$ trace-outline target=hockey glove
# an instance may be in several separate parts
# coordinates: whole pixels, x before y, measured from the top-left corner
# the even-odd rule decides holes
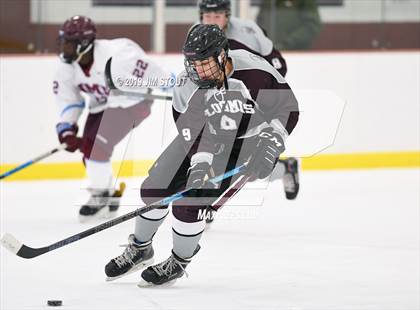
[[[251,158],[249,166],[250,173],[255,175],[258,179],[263,179],[269,176],[273,170],[276,164],[281,153],[285,150],[283,140],[279,134],[273,132],[272,128],[265,128],[259,135],[257,139],[257,144],[254,152]]]
[[[72,152],[76,151],[79,147],[81,143],[81,139],[77,136],[78,128],[77,124],[63,123],[58,123],[56,126],[58,137],[60,143],[65,143],[67,146],[65,150]]]
[[[198,189],[202,188],[206,183],[210,174],[210,165],[206,162],[200,162],[195,164],[189,168],[189,174],[188,179],[187,188],[191,188]]]

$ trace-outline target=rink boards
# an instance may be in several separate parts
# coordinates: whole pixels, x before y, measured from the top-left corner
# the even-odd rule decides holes
[[[420,167],[420,134],[419,127],[420,103],[419,84],[420,51],[398,51],[391,52],[285,53],[289,68],[287,80],[294,90],[300,102],[301,114],[299,124],[287,141],[285,156],[296,156],[302,158],[302,168],[311,170],[340,169]],[[56,146],[55,125],[57,121],[57,111],[53,101],[51,88],[56,56],[0,56],[0,80],[1,123],[0,173],[4,172],[23,162]],[[121,142],[114,151],[113,163],[120,176],[144,176],[152,163],[176,134],[171,115],[171,101],[157,101],[153,107],[151,116],[131,135]],[[83,178],[83,168],[80,162],[80,154],[61,153],[17,174],[7,180],[58,179]],[[172,54],[168,55],[151,55],[153,59],[175,72],[183,70],[182,55]]]

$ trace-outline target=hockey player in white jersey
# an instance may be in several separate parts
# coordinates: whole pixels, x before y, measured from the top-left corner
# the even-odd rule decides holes
[[[67,144],[66,151],[73,152],[79,149],[82,153],[89,183],[88,188],[90,199],[80,208],[79,217],[81,221],[96,217],[111,217],[116,214],[119,205],[119,201],[123,190],[115,190],[111,162],[111,156],[115,145],[119,143],[130,131],[141,123],[150,114],[152,101],[133,97],[112,95],[105,81],[104,71],[107,61],[112,57],[112,61],[122,65],[132,78],[145,78],[149,76],[162,77],[169,74],[148,59],[143,50],[133,41],[123,38],[111,40],[96,40],[96,28],[91,19],[83,16],[74,16],[66,21],[59,31],[60,57],[53,84],[53,92],[59,111],[59,120],[56,127],[59,141]],[[85,107],[90,110],[81,137],[76,136],[79,130],[78,120]]]
[[[287,72],[287,67],[286,62],[278,49],[276,49],[271,40],[266,36],[264,32],[254,21],[236,18],[231,16],[231,0],[199,0],[199,12],[200,22],[204,24],[216,24],[224,31],[229,43],[230,50],[243,49],[260,56],[267,60],[284,78]],[[280,159],[271,177],[272,180],[279,178],[283,180],[285,195],[287,199],[291,200],[295,199],[299,191],[298,162],[296,158],[291,157],[286,159]]]

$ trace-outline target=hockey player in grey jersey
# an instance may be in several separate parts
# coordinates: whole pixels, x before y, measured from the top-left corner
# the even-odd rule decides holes
[[[216,25],[204,25],[198,24],[190,30],[183,48],[185,69],[179,78],[187,83],[174,87],[173,114],[178,132],[177,136],[156,161],[141,187],[141,197],[146,204],[152,204],[161,199],[187,188],[196,189],[195,194],[172,203],[173,225],[172,223],[173,245],[172,253],[168,259],[160,263],[149,267],[142,272],[140,285],[159,285],[172,282],[184,275],[186,267],[200,248],[199,242],[206,224],[200,214],[209,207],[216,211],[251,178],[263,179],[269,176],[274,168],[279,156],[285,149],[284,142],[296,125],[299,114],[297,101],[289,86],[281,75],[262,58],[244,50],[229,51],[227,39],[223,32]],[[123,254],[111,260],[105,267],[105,273],[111,281],[151,264],[154,254],[152,246],[152,239],[169,212],[167,204],[161,207],[138,216],[134,233],[129,238],[129,242]],[[242,174],[235,175],[216,186],[207,183],[209,177],[222,174],[247,162],[247,170]]]
[[[254,54],[261,56],[266,60],[285,78],[287,71],[286,62],[279,50],[275,48],[272,41],[266,36],[261,28],[254,22],[250,20],[240,19],[231,16],[231,5],[230,0],[199,0],[199,15],[201,23],[206,24],[217,24],[225,33],[229,43],[230,50],[244,49]],[[295,199],[299,191],[298,159],[292,157],[285,159],[279,159],[278,164],[270,179],[282,179],[283,181],[285,194],[287,199],[291,200]]]

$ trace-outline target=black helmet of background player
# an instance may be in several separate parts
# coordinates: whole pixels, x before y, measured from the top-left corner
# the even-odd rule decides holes
[[[96,29],[95,25],[91,19],[84,16],[76,15],[65,21],[59,31],[59,37],[60,53],[59,55],[61,60],[66,63],[79,62],[83,55],[84,55],[92,49],[94,41],[96,37]]]
[[[199,0],[199,4],[198,5],[199,7],[200,21],[203,13],[210,12],[225,12],[227,17],[230,17],[231,13],[231,1],[229,0]]]
[[[229,21],[229,18],[231,14],[231,5],[230,0],[199,0],[199,8],[200,22],[207,24],[217,24],[221,29],[225,30]]]
[[[189,78],[197,85],[201,88],[208,88],[221,87],[225,82],[225,88],[227,88],[227,82],[225,70],[228,54],[228,41],[223,31],[217,25],[212,25],[196,24],[189,32],[183,47],[184,61],[185,68]]]

